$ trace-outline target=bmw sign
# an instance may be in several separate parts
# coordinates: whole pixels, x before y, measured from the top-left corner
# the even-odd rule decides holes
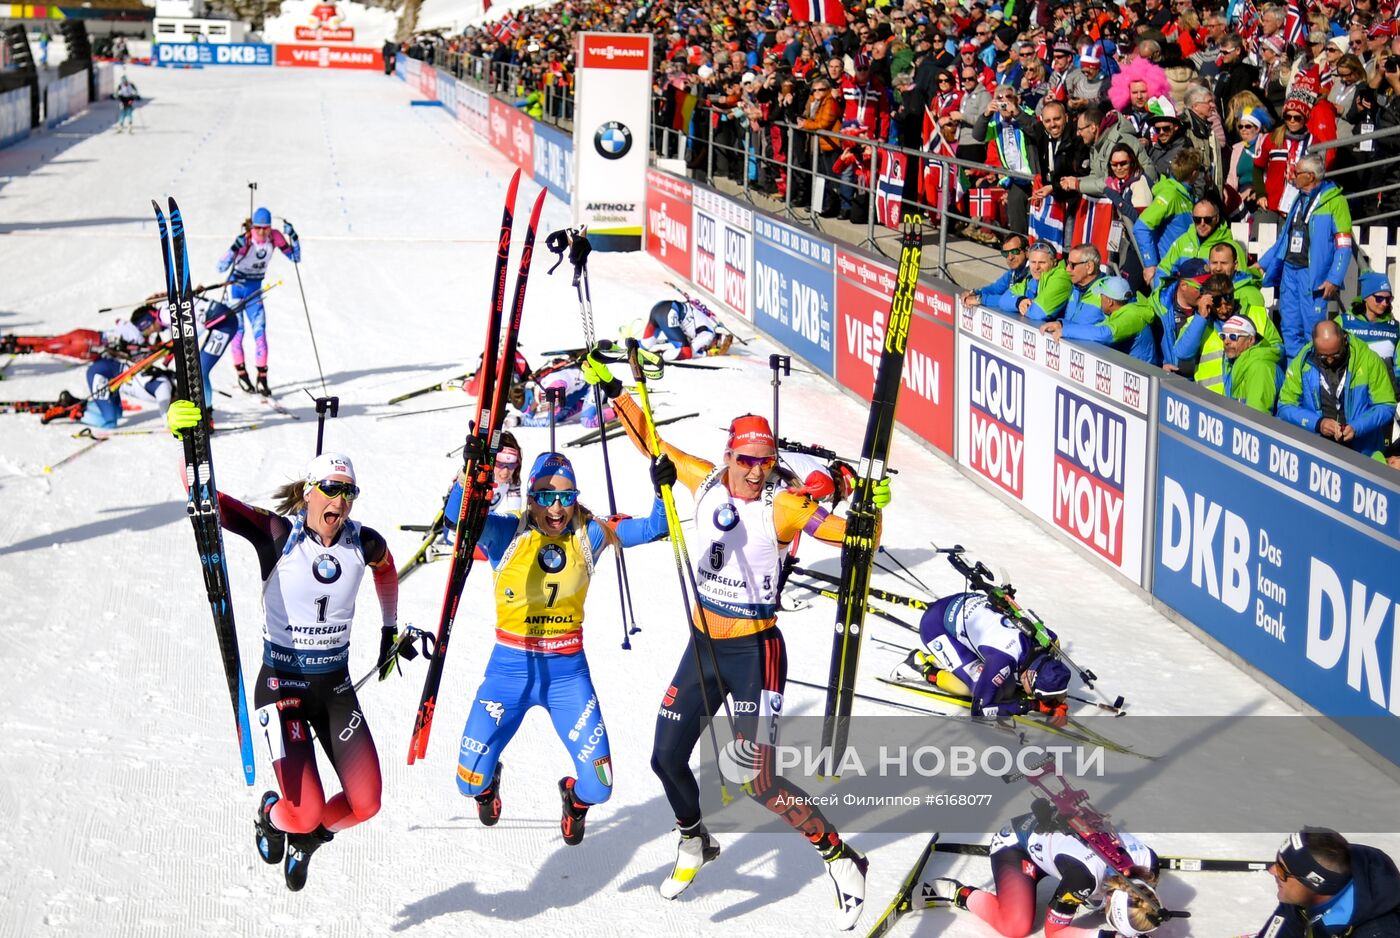
[[[632,146],[632,133],[627,126],[618,121],[608,121],[600,126],[594,135],[594,146],[599,155],[606,159],[615,160],[623,158],[630,150]]]

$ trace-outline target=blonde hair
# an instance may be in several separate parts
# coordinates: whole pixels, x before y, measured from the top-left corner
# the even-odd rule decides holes
[[[306,508],[305,482],[301,480],[296,480],[285,484],[276,489],[274,493],[274,498],[276,502],[274,509],[275,513],[287,517],[297,514]]]
[[[1128,918],[1133,930],[1143,934],[1151,932],[1161,925],[1163,918],[1163,907],[1154,892],[1144,895],[1142,890],[1134,889],[1128,878],[1116,873],[1108,877],[1105,883],[1105,906],[1112,901],[1114,893],[1120,891],[1128,893]],[[1131,872],[1131,878],[1154,888],[1158,878],[1156,873],[1143,867],[1134,867]]]
[[[1261,99],[1251,91],[1245,90],[1237,93],[1229,99],[1225,116],[1226,127],[1232,133],[1236,131],[1239,118],[1246,112],[1255,108],[1268,111]]]

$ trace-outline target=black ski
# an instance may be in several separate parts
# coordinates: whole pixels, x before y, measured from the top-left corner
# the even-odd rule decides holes
[[[874,484],[885,477],[920,266],[922,247],[922,215],[905,215],[899,267],[872,396],[872,401],[842,547],[841,579],[823,728],[823,742],[831,778],[845,753],[857,671],[869,583],[875,553],[879,514],[872,501]]]
[[[208,427],[204,421],[182,434],[188,491],[187,511],[191,519],[235,718],[246,784],[254,784],[255,772],[250,725],[225,557]],[[161,236],[167,283],[167,296],[172,302],[172,329],[175,352],[177,397],[194,402],[202,412],[207,412],[185,241],[182,217],[174,198],[169,199],[170,229],[157,203],[152,201]]]
[[[502,319],[515,198],[520,175],[518,170],[509,184],[502,221],[487,334],[482,363],[482,388],[477,400],[477,418],[472,425],[464,452],[464,495],[436,639],[416,717],[408,755],[410,765],[425,755],[451,632],[464,584],[472,566],[475,548],[489,510],[494,456],[500,445],[500,425],[505,412],[515,361],[518,335],[540,214],[546,190],[541,190],[533,205],[522,249],[509,319]]]
[[[940,834],[935,832],[921,853],[893,899],[881,917],[867,934],[867,938],[878,938],[889,933],[904,915],[913,910],[912,901],[913,892],[928,861],[937,848]]]

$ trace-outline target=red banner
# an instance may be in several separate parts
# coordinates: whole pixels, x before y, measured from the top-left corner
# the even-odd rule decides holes
[[[282,66],[322,68],[381,70],[383,66],[380,50],[374,49],[278,44],[275,48],[275,65]]]
[[[534,174],[533,147],[534,132],[531,120],[520,111],[493,97],[490,101],[490,139],[495,148],[528,174]]]
[[[432,66],[425,63],[419,68],[419,92],[428,100],[437,100],[437,70]]]
[[[353,27],[299,26],[295,28],[295,38],[300,41],[317,42],[353,42],[355,37],[355,31]]]
[[[897,414],[900,423],[945,453],[954,453],[954,385],[955,345],[953,297],[921,283],[917,288]],[[895,285],[895,267],[837,248],[836,306],[838,310],[836,374],[840,383],[868,401],[873,388],[875,373],[884,339],[884,329]]]
[[[646,227],[646,250],[684,278],[691,279],[691,246],[693,223],[691,183],[651,169],[647,171]]]
[[[583,54],[582,59],[583,65],[588,68],[633,69],[645,70],[649,67],[652,38],[649,33],[633,36],[610,35],[604,36],[586,35],[582,37]]]

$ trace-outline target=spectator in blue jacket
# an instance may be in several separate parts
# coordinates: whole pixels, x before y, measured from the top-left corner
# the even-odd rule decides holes
[[[1125,277],[1106,277],[1100,287],[1100,307],[1106,318],[1096,324],[1083,321],[1049,322],[1042,326],[1041,331],[1053,336],[1076,341],[1109,345],[1144,362],[1159,366],[1165,362],[1175,365],[1174,331],[1163,307],[1135,294]]]
[[[1396,360],[1397,342],[1400,342],[1400,326],[1393,316],[1393,289],[1385,274],[1376,270],[1361,274],[1358,281],[1358,296],[1350,310],[1341,314],[1340,321],[1346,332],[1365,341],[1382,359],[1391,371],[1392,383],[1400,395],[1400,369]]]
[[[1023,289],[1014,296],[1013,302],[1026,295],[1024,285],[1030,278],[1030,268],[1027,262],[1027,239],[1020,234],[1012,233],[1004,239],[1000,249],[1001,255],[1005,258],[1008,269],[1000,278],[978,291],[969,291],[963,294],[962,301],[965,306],[982,305],[999,309],[1001,299],[1011,293],[1013,287],[1020,285]]]
[[[1400,871],[1393,860],[1377,848],[1348,842],[1341,834],[1326,828],[1307,827],[1291,835],[1279,850],[1268,871],[1274,876],[1278,903],[1269,921],[1258,932],[1271,938],[1328,938],[1335,935],[1351,938],[1389,938],[1400,933]]]
[[[1368,456],[1383,449],[1396,411],[1396,397],[1385,365],[1364,341],[1349,335],[1335,320],[1324,320],[1313,327],[1313,340],[1289,365],[1279,400],[1278,416],[1282,419],[1340,443]]]
[[[1279,311],[1286,355],[1292,358],[1302,350],[1314,325],[1326,318],[1329,305],[1336,300],[1353,256],[1351,213],[1341,189],[1325,179],[1322,159],[1309,156],[1298,160],[1295,170],[1294,184],[1299,194],[1289,210],[1276,242],[1261,258],[1260,265],[1264,273],[1264,285],[1278,288]]]
[[[1158,264],[1178,238],[1192,228],[1191,212],[1195,201],[1192,190],[1202,172],[1203,158],[1198,150],[1188,147],[1176,153],[1170,160],[1169,173],[1160,177],[1152,188],[1153,200],[1139,215],[1133,226],[1133,235],[1142,259],[1144,281],[1149,284],[1154,283]]]
[[[1072,287],[1061,321],[1067,325],[1095,325],[1103,321],[1105,314],[1101,304],[1101,290],[1108,278],[1102,272],[1102,258],[1098,248],[1088,242],[1072,247],[1067,254],[1065,265],[1069,275]],[[1028,314],[1027,319],[1033,318]]]

